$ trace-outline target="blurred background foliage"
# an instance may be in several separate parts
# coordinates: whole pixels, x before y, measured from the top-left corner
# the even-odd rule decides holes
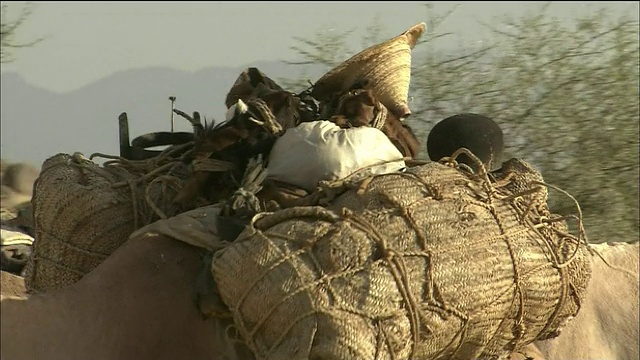
[[[637,241],[639,234],[639,98],[639,23],[631,18],[606,16],[606,9],[601,9],[570,23],[554,18],[548,3],[543,3],[536,10],[520,18],[500,17],[490,24],[482,24],[494,34],[489,41],[463,47],[453,53],[432,50],[434,40],[454,38],[455,34],[439,32],[439,25],[445,22],[451,13],[438,14],[426,3],[427,31],[413,50],[410,102],[413,113],[408,121],[424,143],[420,157],[427,158],[424,142],[429,131],[435,123],[456,113],[473,112],[493,117],[505,131],[506,157],[519,157],[535,165],[542,173],[547,183],[560,187],[574,196],[581,206],[588,237],[591,242]],[[309,69],[321,66],[327,71],[361,50],[399,34],[402,29],[387,30],[381,18],[375,18],[368,26],[360,49],[349,48],[346,41],[354,31],[339,33],[322,29],[312,38],[294,38],[297,57],[285,63]],[[572,201],[551,191],[550,206],[557,213],[565,214],[577,212]],[[304,78],[279,80],[286,88],[297,91],[309,87],[309,81]]]

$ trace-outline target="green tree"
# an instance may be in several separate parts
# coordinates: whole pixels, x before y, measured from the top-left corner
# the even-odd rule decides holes
[[[535,164],[542,172],[547,182],[558,185],[573,194],[583,208],[588,234],[595,241],[638,240],[638,127],[639,69],[638,23],[625,17],[614,19],[602,10],[580,19],[574,24],[568,24],[551,17],[547,6],[542,6],[538,12],[516,20],[507,20],[504,27],[512,30],[493,29],[497,37],[495,47],[487,55],[491,60],[491,66],[483,66],[486,61],[478,60],[476,74],[482,74],[482,79],[464,76],[447,91],[457,97],[461,110],[492,115],[505,129],[508,155],[521,157]],[[569,213],[573,204],[558,197],[550,197],[551,207],[562,213]],[[431,88],[431,93],[442,93],[440,88]],[[470,97],[467,89],[474,89]]]

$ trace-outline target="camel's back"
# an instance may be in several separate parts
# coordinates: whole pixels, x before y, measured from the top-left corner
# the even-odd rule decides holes
[[[631,244],[625,243],[605,243],[592,246],[601,255],[603,259],[596,255],[592,256],[592,276],[582,308],[575,319],[568,324],[559,337],[550,341],[543,341],[535,343],[548,359],[636,359],[640,356],[638,339],[639,333],[638,287],[639,283],[639,246],[637,242]]]
[[[26,296],[26,291],[23,278],[19,276],[4,271],[0,271],[1,275],[0,279],[1,283],[0,287],[2,296],[11,296],[22,297]]]

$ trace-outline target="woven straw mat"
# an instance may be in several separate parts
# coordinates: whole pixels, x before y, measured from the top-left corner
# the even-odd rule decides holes
[[[580,300],[584,297],[590,274],[586,243],[569,234],[564,221],[547,223],[542,220],[554,217],[546,205],[546,187],[517,196],[513,193],[531,189],[530,181],[543,178],[524,162],[515,159],[505,163],[504,172],[491,181],[438,162],[417,166],[402,173],[375,176],[366,186],[343,193],[328,207],[296,207],[256,216],[251,226],[233,244],[213,255],[212,272],[221,297],[232,313],[239,335],[260,359],[499,359],[537,339],[556,336],[563,325],[577,313]]]

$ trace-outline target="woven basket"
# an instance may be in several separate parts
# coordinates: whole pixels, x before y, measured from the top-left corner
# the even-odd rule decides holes
[[[320,101],[328,102],[335,96],[349,90],[354,84],[366,82],[366,86],[373,91],[376,98],[384,104],[392,113],[401,118],[405,118],[411,114],[408,104],[408,95],[411,72],[411,50],[426,29],[426,23],[421,23],[412,27],[400,35],[383,43],[370,47],[355,55],[321,77],[314,85],[311,95]]]
[[[103,167],[80,155],[57,154],[43,163],[41,173],[34,187],[34,195],[32,200],[35,237],[32,256],[26,266],[25,284],[29,292],[45,292],[73,284],[95,268],[125,242],[133,231],[160,218],[175,215],[180,210],[170,204],[182,185],[181,178],[168,175],[165,170],[143,180],[144,174],[154,170],[152,165],[149,169],[144,169],[145,162],[139,162],[139,171],[117,165],[107,165]]]
[[[251,227],[230,246],[215,254],[211,269],[221,297],[232,313],[239,334],[259,359],[497,359],[522,348],[535,340],[555,336],[565,323],[577,313],[590,276],[586,243],[568,234],[563,221],[547,222],[553,216],[546,207],[546,189],[530,185],[540,176],[532,168],[517,161],[504,167],[512,174],[500,174],[491,182],[446,165],[433,163],[412,168],[406,173],[380,175],[335,199],[329,207],[297,207],[257,216]],[[525,183],[532,192],[516,193]],[[567,262],[570,266],[555,266]]]

